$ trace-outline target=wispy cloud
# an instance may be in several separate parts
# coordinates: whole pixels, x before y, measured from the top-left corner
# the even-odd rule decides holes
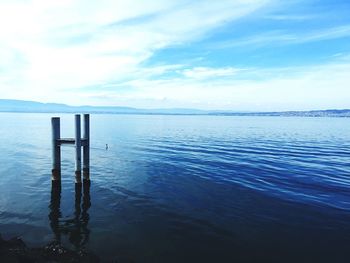
[[[272,15],[267,15],[262,18],[266,19],[280,21],[287,21],[285,20],[294,21],[303,21],[317,18],[317,16],[315,15],[306,15],[300,14],[302,15],[296,14],[276,14]]]
[[[340,58],[327,64],[322,65],[264,69],[252,68],[236,72],[229,78],[205,78],[200,81],[196,78],[179,76],[165,79],[160,78],[154,79],[145,77],[123,82],[121,87],[132,87],[131,92],[126,93],[122,90],[114,89],[93,90],[89,95],[93,98],[102,98],[110,102],[115,102],[119,105],[129,105],[130,101],[145,108],[164,107],[194,107],[206,109],[265,110],[296,110],[323,109],[332,108],[335,103],[341,108],[347,108],[350,97],[348,90],[348,83],[350,83],[350,60]],[[207,72],[225,72],[226,68],[207,68]]]
[[[64,89],[76,89],[119,79],[124,79],[126,75],[131,77],[142,68],[141,63],[151,57],[153,53],[162,48],[191,42],[201,38],[224,23],[241,17],[255,10],[268,2],[264,0],[236,1],[164,1],[102,1],[98,3],[65,0],[60,2],[42,1],[31,1],[25,2],[19,1],[0,3],[0,54],[5,53],[0,63],[0,68],[6,68],[6,72],[2,70],[0,80],[6,78],[6,82],[0,83],[0,88],[4,96],[45,100],[59,100],[76,104],[80,102],[75,98],[70,99],[68,94],[64,94]],[[10,74],[16,78],[9,78]]]
[[[195,67],[195,68],[183,70],[182,74],[186,77],[190,78],[199,79],[215,78],[222,77],[231,77],[235,75],[240,71],[243,69],[237,69],[232,67],[218,68],[199,67]]]
[[[250,47],[259,51],[248,53],[252,57],[260,56],[259,47],[268,47],[270,51],[277,45],[284,46],[323,41],[333,39],[345,39],[350,37],[350,22],[345,19],[312,27],[302,26],[296,30],[293,25],[309,22],[319,18],[318,14],[312,13],[312,6],[301,12],[289,6],[287,10],[279,0],[226,0],[218,1],[202,0],[198,1],[182,0],[176,1],[164,0],[152,1],[144,0],[87,2],[79,0],[67,0],[55,1],[34,0],[30,1],[0,1],[0,90],[2,98],[11,98],[61,102],[75,104],[121,105],[140,107],[184,107],[268,110],[269,107],[277,109],[317,107],[340,106],[350,102],[347,90],[349,79],[350,62],[347,56],[349,49],[334,50],[335,56],[326,55],[329,61],[311,66],[302,65],[289,68],[287,57],[282,57],[286,65],[263,67],[258,59],[247,63],[248,56],[242,51]],[[270,10],[277,5],[281,10],[277,13]],[[195,60],[192,55],[197,52],[201,59]],[[201,53],[197,47],[208,47]],[[310,2],[298,0],[298,5]]]
[[[245,46],[252,46],[281,45],[289,45],[305,43],[310,42],[320,41],[333,39],[350,37],[350,25],[346,25],[338,26],[320,30],[312,30],[308,32],[304,32],[296,33],[280,30],[274,30],[272,31],[241,38],[235,38],[231,40],[219,42],[211,46],[213,48],[223,48]]]

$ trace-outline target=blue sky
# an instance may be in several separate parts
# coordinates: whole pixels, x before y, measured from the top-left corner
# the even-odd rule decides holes
[[[243,111],[298,110],[340,108],[350,108],[350,0],[291,0],[287,1],[267,0],[207,1],[167,0],[149,1],[141,0],[119,1],[80,1],[72,0],[50,1],[34,0],[30,1],[0,0],[0,98],[32,100],[46,102],[57,102],[75,105],[111,105],[144,108],[183,108],[220,109]]]

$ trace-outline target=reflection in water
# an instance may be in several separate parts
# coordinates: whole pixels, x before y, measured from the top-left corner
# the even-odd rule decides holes
[[[75,204],[74,217],[69,219],[61,219],[62,216],[60,208],[61,194],[61,184],[56,182],[52,183],[50,208],[50,212],[48,216],[50,221],[50,226],[54,234],[54,241],[60,244],[61,242],[62,235],[67,235],[70,242],[76,250],[82,249],[88,243],[90,231],[88,227],[89,217],[88,211],[91,206],[90,191],[90,181],[84,181],[83,185],[81,184],[75,184]],[[83,190],[83,196],[81,195]]]
[[[61,194],[61,186],[60,182],[58,185],[57,181],[52,181],[51,197],[50,206],[49,205],[50,210],[49,217],[48,215],[50,222],[50,226],[53,232],[55,237],[55,241],[59,242],[60,244],[61,240],[61,235],[59,229],[59,219],[61,216],[60,206]]]

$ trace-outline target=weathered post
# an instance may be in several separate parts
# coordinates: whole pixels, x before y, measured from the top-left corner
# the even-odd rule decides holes
[[[90,172],[89,166],[90,152],[90,130],[89,114],[84,114],[84,135],[81,139],[81,117],[78,113],[75,116],[75,138],[61,138],[60,131],[60,117],[54,117],[51,119],[52,127],[52,182],[57,181],[58,184],[60,184],[61,176],[61,145],[70,144],[75,144],[75,180],[77,184],[81,184],[81,165],[82,153],[81,147],[83,147],[83,175],[84,181],[89,182],[90,178],[89,172]]]
[[[90,162],[90,122],[89,114],[84,114],[84,131],[83,138],[84,142],[83,149],[83,176],[84,180],[90,180],[90,174],[89,176],[90,168],[89,170]]]
[[[52,130],[52,181],[61,180],[61,161],[60,144],[59,139],[60,141],[60,118],[56,117],[51,118]]]
[[[76,114],[75,117],[75,177],[76,183],[81,183],[81,123],[80,114]]]

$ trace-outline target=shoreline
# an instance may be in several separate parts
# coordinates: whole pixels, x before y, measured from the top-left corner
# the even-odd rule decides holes
[[[100,262],[100,258],[90,251],[82,249],[75,251],[69,249],[64,247],[58,242],[54,241],[43,247],[36,247],[34,248],[28,247],[22,239],[18,237],[15,237],[8,240],[4,240],[0,233],[0,262],[36,262],[40,263],[49,262],[76,263],[80,262],[95,263]]]

